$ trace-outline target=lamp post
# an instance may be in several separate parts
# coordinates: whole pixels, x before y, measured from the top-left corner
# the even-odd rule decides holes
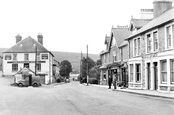
[[[86,57],[87,61],[87,87],[88,85],[89,78],[88,71],[88,65],[89,67],[88,62],[88,44],[87,46],[87,59]]]
[[[67,65],[65,65],[65,78],[66,76],[66,69]]]

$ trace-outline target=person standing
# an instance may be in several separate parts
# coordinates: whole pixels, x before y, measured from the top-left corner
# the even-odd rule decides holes
[[[117,89],[117,74],[115,74],[113,80],[114,89]]]
[[[108,82],[109,88],[107,89],[111,89],[112,79],[110,74],[108,77]]]

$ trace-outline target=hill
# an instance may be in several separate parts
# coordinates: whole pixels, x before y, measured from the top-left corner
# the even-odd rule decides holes
[[[68,60],[71,64],[74,71],[78,71],[79,72],[80,65],[81,53],[66,52],[55,51],[51,51],[54,55],[56,60],[60,62],[64,60]],[[95,62],[99,59],[99,55],[95,54],[89,54],[89,57],[95,61]],[[0,48],[0,55],[1,57],[1,53],[7,49],[8,48]],[[83,54],[84,57],[86,57],[86,54]],[[0,62],[1,64],[1,60]]]
[[[78,71],[79,72],[80,65],[81,53],[78,53],[66,52],[52,51],[52,52],[54,55],[56,60],[60,62],[64,60],[68,60],[72,65],[72,67],[74,71]],[[95,54],[89,54],[88,56],[93,60],[96,62],[99,58],[99,55]],[[86,57],[86,54],[83,54],[83,57]]]

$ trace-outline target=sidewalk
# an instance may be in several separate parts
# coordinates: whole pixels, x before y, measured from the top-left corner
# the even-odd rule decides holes
[[[127,89],[122,89],[119,87],[116,88],[118,89],[114,89],[113,85],[111,88],[112,89],[108,89],[108,86],[106,85],[96,85],[90,84],[90,86],[94,86],[98,87],[107,88],[108,90],[118,91],[122,92],[135,94],[147,96],[157,97],[170,99],[174,99],[174,93],[166,92],[161,92],[149,90],[143,90],[131,89],[125,88]]]

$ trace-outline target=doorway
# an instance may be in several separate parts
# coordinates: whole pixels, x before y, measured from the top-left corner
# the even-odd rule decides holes
[[[24,63],[24,67],[29,68],[29,63]]]
[[[154,62],[154,90],[157,90],[158,88],[158,73],[157,62]]]
[[[151,86],[151,69],[150,71],[151,67],[150,69],[150,63],[147,63],[147,85],[148,85],[147,89],[150,90]]]
[[[29,78],[29,86],[32,86],[32,75],[30,73]]]

